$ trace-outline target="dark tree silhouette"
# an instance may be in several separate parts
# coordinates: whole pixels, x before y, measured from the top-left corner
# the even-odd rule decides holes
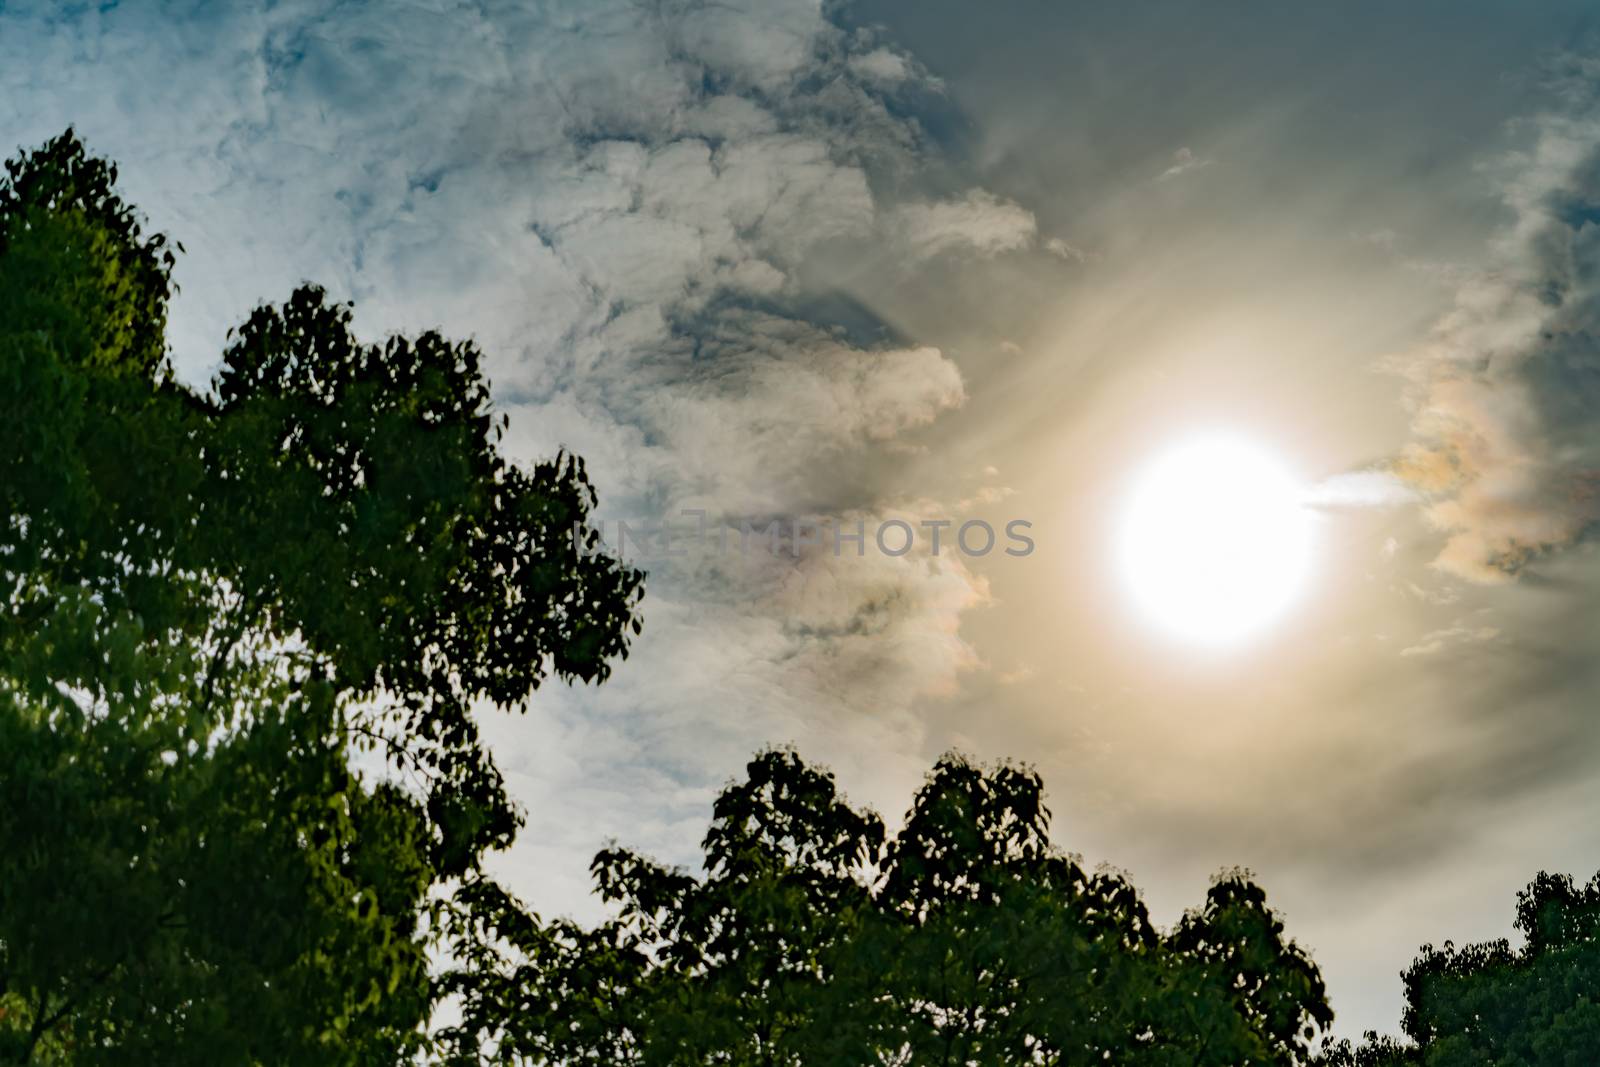
[[[1461,1067],[1484,1064],[1499,1067],[1576,1067],[1600,1062],[1600,874],[1580,888],[1570,877],[1541,873],[1519,894],[1515,926],[1525,943],[1514,951],[1506,939],[1460,947],[1448,942],[1441,949],[1425,944],[1404,977],[1406,1003],[1402,1018],[1405,1042],[1370,1034],[1360,1047],[1345,1042],[1328,1048],[1320,1062],[1332,1067],[1386,1067],[1413,1064],[1429,1067]]]
[[[8,163],[0,188],[0,562],[6,605],[0,616],[0,1062],[221,1064],[394,1064],[418,1050],[444,978],[427,967],[449,914],[488,894],[479,859],[512,839],[519,821],[468,711],[475,700],[513,708],[546,678],[600,680],[626,651],[642,577],[601,552],[575,550],[595,498],[580,460],[564,455],[525,471],[506,462],[475,348],[431,334],[365,345],[351,336],[349,310],[308,285],[277,307],[259,307],[233,335],[212,390],[199,392],[173,379],[164,341],[173,252],[114,194],[115,167],[89,155],[71,132]],[[351,768],[358,748],[392,773],[359,775]]]
[[[1238,872],[1219,877],[1203,905],[1166,933],[1155,929],[1134,887],[1115,873],[1090,873],[1051,845],[1039,777],[1009,764],[986,770],[953,756],[937,764],[898,834],[888,838],[880,818],[844,803],[831,776],[780,750],[751,761],[747,780],[722,792],[704,842],[705,874],[697,878],[618,848],[602,852],[592,865],[603,896],[618,907],[618,917],[591,930],[570,922],[536,925],[491,885],[472,914],[502,941],[478,936],[457,1060],[476,1063],[484,1034],[499,1061],[556,1064],[914,1065],[1273,1064],[1304,1062],[1318,1030],[1332,1021],[1319,972],[1283,932],[1259,889]]]

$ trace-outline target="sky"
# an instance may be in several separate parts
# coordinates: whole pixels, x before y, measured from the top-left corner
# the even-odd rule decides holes
[[[693,865],[715,792],[762,746],[780,742],[833,769],[851,798],[895,818],[942,751],[1030,761],[1045,777],[1061,846],[1130,873],[1161,922],[1173,921],[1223,867],[1249,867],[1327,976],[1340,1033],[1397,1029],[1401,971],[1421,943],[1505,936],[1517,891],[1540,868],[1586,876],[1600,866],[1600,559],[1590,541],[1600,510],[1600,43],[1585,3],[1095,4],[765,0],[528,3],[0,3],[0,149],[33,146],[69,126],[119,165],[124,194],[181,244],[172,358],[186,380],[207,382],[232,324],[308,279],[351,301],[367,337],[432,328],[479,342],[519,459],[570,448],[587,459],[613,546],[624,520],[645,536],[619,546],[649,571],[643,635],[606,686],[539,691],[524,712],[483,721],[528,825],[496,870],[540,913],[597,916],[586,866],[609,841]],[[1204,434],[1247,439],[1306,490],[1306,575],[1291,603],[1239,643],[1177,640],[1129,596],[1122,516],[1153,459]],[[1215,618],[1280,578],[1267,556],[1220,549]],[[826,520],[867,540],[739,552],[739,528]],[[1189,499],[1162,550],[1192,553],[1214,508]],[[975,519],[1000,532],[994,552],[952,551],[948,538]],[[904,555],[882,550],[872,535],[898,521],[920,534]],[[947,522],[938,555],[921,524]],[[1226,527],[1250,546],[1254,521]]]

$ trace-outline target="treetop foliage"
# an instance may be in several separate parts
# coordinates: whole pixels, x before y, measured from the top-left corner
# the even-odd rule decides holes
[[[546,680],[602,682],[636,633],[643,576],[603,551],[589,517],[597,500],[581,459],[564,453],[526,468],[507,461],[477,348],[430,333],[369,343],[353,335],[350,308],[309,283],[232,330],[209,389],[176,380],[164,340],[175,249],[115,194],[116,167],[89,154],[71,131],[6,163],[0,186],[0,1060],[0,1064],[362,1067],[413,1062],[688,1067],[1239,1065],[1586,1067],[1600,1058],[1600,884],[1541,874],[1519,898],[1516,924],[1526,944],[1427,945],[1405,976],[1404,1038],[1311,1044],[1332,1020],[1321,975],[1245,872],[1224,872],[1197,907],[1161,930],[1125,876],[1084,866],[1053,844],[1041,780],[1029,767],[945,757],[932,769],[897,831],[842,797],[831,774],[782,749],[763,752],[716,799],[699,874],[667,867],[619,845],[600,852],[591,869],[612,917],[594,926],[539,919],[484,873],[484,855],[511,843],[522,822],[475,724],[485,705],[514,710]]]
[[[8,162],[0,190],[0,547],[0,754],[0,1062],[391,1063],[421,1048],[439,985],[427,962],[456,888],[478,883],[483,853],[510,843],[520,822],[472,718],[478,701],[514,709],[545,679],[602,681],[635,632],[642,575],[602,552],[588,518],[596,498],[580,459],[564,454],[526,469],[506,460],[476,347],[431,334],[364,344],[351,333],[350,310],[311,284],[254,311],[232,335],[210,390],[177,382],[164,348],[174,249],[115,194],[115,167],[90,155],[71,131]]]
[[[1017,765],[982,768],[954,755],[937,763],[896,835],[873,813],[850,807],[831,777],[786,750],[765,751],[719,796],[704,846],[704,876],[670,869],[621,847],[601,852],[592,866],[601,894],[616,907],[616,917],[591,929],[564,920],[543,925],[519,921],[513,904],[493,932],[516,951],[478,957],[469,970],[485,977],[464,993],[459,1063],[477,1062],[488,1034],[490,1058],[506,1063],[845,1065],[1285,1064],[1305,1061],[1317,1032],[1331,1021],[1320,976],[1245,875],[1226,873],[1171,932],[1156,929],[1135,889],[1117,873],[1090,873],[1048,841],[1049,819],[1038,775]],[[501,898],[473,911],[491,924]]]
[[[1459,946],[1447,941],[1441,948],[1426,944],[1403,976],[1406,1000],[1401,1022],[1404,1042],[1370,1033],[1360,1047],[1344,1042],[1329,1046],[1320,1062],[1328,1067],[1465,1067],[1487,1063],[1499,1067],[1575,1067],[1600,1061],[1600,874],[1581,887],[1568,876],[1542,872],[1518,895],[1515,926],[1524,943],[1515,950],[1507,939]]]

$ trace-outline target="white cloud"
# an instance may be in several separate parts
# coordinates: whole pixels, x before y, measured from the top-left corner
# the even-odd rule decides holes
[[[1434,655],[1448,648],[1464,644],[1480,644],[1494,640],[1500,636],[1500,629],[1490,626],[1473,626],[1458,624],[1447,628],[1426,633],[1416,644],[1402,648],[1399,655],[1406,657]]]
[[[1157,181],[1165,181],[1210,165],[1215,161],[1211,159],[1198,157],[1189,147],[1181,147],[1173,153],[1172,162],[1158,177]]]
[[[850,69],[865,80],[890,85],[897,85],[915,77],[916,71],[910,59],[904,54],[888,48],[879,48],[867,53],[852,56],[849,61]]]
[[[133,5],[61,16],[49,5],[0,11],[0,138],[26,146],[75,123],[92,148],[118,160],[128,196],[185,245],[172,333],[181,371],[196,378],[215,362],[225,331],[261,299],[279,299],[304,278],[358,301],[357,325],[368,332],[433,327],[479,339],[501,404],[513,416],[508,445],[525,458],[570,445],[588,458],[607,517],[646,516],[693,504],[726,516],[833,511],[867,520],[891,513],[881,471],[920,446],[903,436],[964,401],[961,373],[938,349],[914,344],[863,346],[800,314],[800,267],[818,243],[892,239],[916,258],[955,252],[989,256],[1032,244],[1035,222],[1026,209],[977,188],[952,201],[915,195],[920,130],[880,94],[931,81],[911,58],[833,24],[808,0],[654,6],[618,2],[356,5],[300,0],[266,8]],[[631,659],[602,690],[541,691],[527,718],[490,716],[485,725],[530,817],[523,849],[505,862],[538,907],[577,908],[588,856],[612,833],[677,858],[693,846],[709,792],[763,742],[799,739],[816,755],[869,769],[897,805],[924,770],[918,702],[950,690],[978,661],[959,633],[963,614],[987,600],[986,587],[953,556],[792,558],[704,556],[657,565],[650,576],[643,637]],[[879,202],[873,176],[881,170],[912,193],[908,203]]]
[[[949,252],[973,253],[986,257],[1030,247],[1036,234],[1036,223],[1032,213],[1013,202],[1001,199],[982,189],[973,189],[961,198],[919,201],[903,204],[892,212],[887,221],[893,236],[905,245],[914,257],[927,257]]]
[[[1306,491],[1305,498],[1309,506],[1332,509],[1394,506],[1417,501],[1417,492],[1398,475],[1386,470],[1363,470],[1344,473],[1324,479]]]
[[[1095,254],[1075,246],[1059,237],[1053,237],[1044,242],[1044,250],[1068,262],[1085,263],[1093,259],[1098,258]]]
[[[1531,150],[1505,161],[1505,199],[1515,219],[1495,243],[1493,267],[1460,286],[1454,306],[1405,368],[1413,383],[1415,443],[1403,454],[1397,469],[1429,497],[1425,514],[1448,537],[1435,562],[1448,573],[1482,583],[1505,582],[1538,557],[1576,543],[1600,518],[1600,439],[1592,414],[1600,396],[1600,361],[1593,344],[1600,315],[1600,123],[1548,117],[1532,125],[1537,134]]]

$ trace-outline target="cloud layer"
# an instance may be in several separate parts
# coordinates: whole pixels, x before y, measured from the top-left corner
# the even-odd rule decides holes
[[[1461,286],[1453,306],[1407,369],[1415,385],[1415,442],[1400,459],[1397,472],[1429,497],[1426,514],[1448,538],[1435,563],[1443,571],[1478,582],[1504,582],[1541,556],[1577,543],[1600,521],[1600,425],[1593,416],[1600,399],[1600,148],[1600,123],[1590,117],[1557,116],[1530,123],[1532,146],[1506,163],[1505,204],[1514,219],[1494,248],[1495,266]]]
[[[300,1],[266,6],[139,5],[61,14],[51,5],[7,4],[0,14],[0,136],[26,146],[75,123],[92,148],[119,160],[130,197],[187,246],[174,325],[175,355],[185,374],[205,374],[229,324],[308,277],[357,302],[358,323],[371,332],[439,326],[482,343],[515,451],[528,458],[567,445],[589,459],[607,518],[669,519],[684,507],[704,509],[713,523],[828,513],[867,521],[939,511],[890,487],[904,437],[965,401],[961,371],[937,348],[857,336],[816,315],[802,268],[818,248],[891,250],[890,269],[910,272],[932,256],[997,256],[1035,243],[1031,213],[982,189],[924,188],[918,174],[933,160],[916,108],[941,89],[913,58],[807,1],[346,4]],[[587,857],[613,832],[670,853],[693,843],[674,823],[698,821],[707,794],[760,743],[794,738],[822,757],[874,766],[895,803],[924,765],[916,702],[949,689],[978,659],[959,633],[963,613],[986,601],[986,586],[951,556],[858,557],[815,549],[793,554],[652,559],[643,636],[629,665],[605,691],[542,694],[527,718],[486,724],[531,814],[517,887],[550,907],[576,907]]]

